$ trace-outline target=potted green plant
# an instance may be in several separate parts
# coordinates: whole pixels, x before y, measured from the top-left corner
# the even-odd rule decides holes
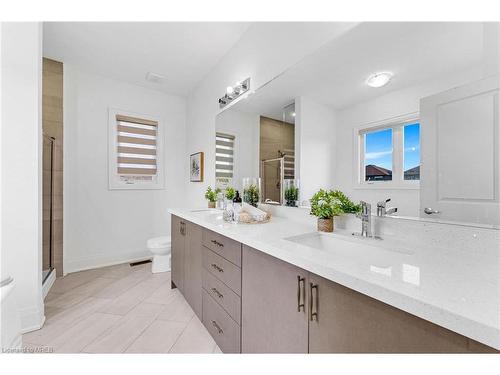
[[[257,207],[259,200],[259,193],[260,195],[259,189],[256,185],[252,184],[245,188],[243,192],[243,201],[255,207]]]
[[[205,199],[207,199],[208,203],[208,208],[215,208],[215,204],[217,199],[217,194],[220,193],[220,189],[218,188],[217,187],[214,191],[209,185],[205,193]]]
[[[335,191],[331,191],[332,196],[338,200],[340,205],[340,207],[345,214],[356,214],[360,212],[361,210],[361,205],[353,202],[341,191],[339,190],[333,190]]]
[[[225,197],[228,201],[232,201],[234,198],[236,194],[236,192],[234,188],[232,187],[227,187],[225,191]]]
[[[311,214],[318,217],[318,231],[332,232],[334,229],[334,223],[333,218],[346,213],[358,213],[360,210],[360,205],[354,203],[342,192],[338,190],[331,190],[329,191],[321,189],[311,198]]]
[[[298,187],[292,185],[290,186],[285,188],[285,192],[284,193],[286,204],[287,206],[296,207],[297,205],[296,203],[298,199],[299,191]]]

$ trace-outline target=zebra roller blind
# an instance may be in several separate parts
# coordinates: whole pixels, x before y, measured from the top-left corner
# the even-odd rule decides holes
[[[117,137],[117,174],[125,176],[143,176],[147,179],[157,174],[157,144],[158,122],[134,117],[120,115],[116,115]]]
[[[235,137],[231,135],[220,133],[216,133],[216,178],[233,178],[234,154],[234,147]]]

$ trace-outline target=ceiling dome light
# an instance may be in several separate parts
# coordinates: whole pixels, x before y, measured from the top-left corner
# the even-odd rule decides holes
[[[389,72],[381,72],[370,75],[367,79],[366,83],[368,86],[376,88],[382,87],[389,83],[393,76],[393,73]]]

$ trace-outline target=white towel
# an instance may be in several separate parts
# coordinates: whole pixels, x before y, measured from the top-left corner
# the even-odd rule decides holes
[[[262,221],[267,217],[267,212],[248,204],[244,202],[243,201],[241,211],[243,211],[248,213],[255,219],[253,220]]]

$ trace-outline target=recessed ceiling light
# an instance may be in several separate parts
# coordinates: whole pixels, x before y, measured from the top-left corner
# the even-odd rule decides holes
[[[381,72],[370,75],[367,79],[366,83],[368,86],[376,88],[382,87],[389,83],[393,76],[393,73],[389,72]]]
[[[165,79],[166,77],[157,73],[149,72],[146,75],[146,80],[150,82],[157,83],[162,83]]]

